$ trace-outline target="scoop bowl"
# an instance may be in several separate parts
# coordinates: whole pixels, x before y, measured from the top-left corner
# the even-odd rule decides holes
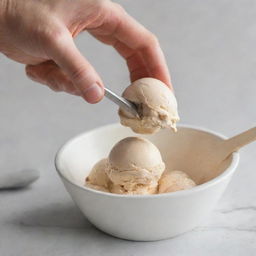
[[[214,207],[226,188],[239,162],[239,153],[233,153],[215,169],[210,173],[202,162],[207,160],[212,153],[213,145],[226,138],[222,135],[209,130],[187,125],[179,126],[177,134],[168,130],[163,130],[153,135],[142,136],[153,142],[159,149],[168,169],[185,171],[198,185],[192,189],[165,194],[149,195],[127,195],[113,194],[94,190],[84,186],[84,181],[94,164],[101,159],[107,157],[113,145],[123,138],[130,136],[139,136],[129,129],[117,124],[112,124],[81,134],[65,143],[57,153],[55,163],[57,171],[67,191],[88,220],[99,229],[109,234],[119,238],[138,241],[151,241],[165,239],[176,236],[193,229],[209,214]]]

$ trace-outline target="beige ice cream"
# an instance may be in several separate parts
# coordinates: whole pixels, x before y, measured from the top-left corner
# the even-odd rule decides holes
[[[109,155],[109,163],[106,172],[108,176],[112,183],[110,187],[110,192],[116,193],[127,194],[151,194],[156,193],[158,185],[158,181],[162,174],[165,168],[165,164],[163,162],[159,151],[156,146],[149,141],[145,139],[137,137],[129,137],[122,140],[115,145],[111,151]]]
[[[117,143],[112,149],[109,155],[108,159],[103,159],[95,164],[86,180],[86,186],[96,190],[120,194],[137,194],[144,195],[148,194],[167,193],[182,190],[189,189],[197,185],[195,183],[185,172],[174,170],[176,171],[165,171],[165,165],[162,160],[160,153],[156,146],[146,139],[138,137],[128,137]]]
[[[128,190],[121,185],[116,185],[112,184],[110,187],[110,192],[112,193],[119,194],[140,195],[157,194],[158,190],[158,184],[150,185],[152,186],[147,186],[139,184],[133,189]]]
[[[143,78],[134,82],[124,91],[122,96],[128,100],[134,102],[138,107],[140,118],[134,116],[122,109],[119,109],[119,114],[122,125],[130,127],[134,132],[139,133],[145,134],[150,133],[154,133],[158,131],[162,128],[171,128],[176,132],[176,122],[179,121],[179,118],[177,110],[177,102],[175,97],[172,91],[164,83],[159,80],[152,78]]]
[[[111,182],[106,173],[106,171],[108,163],[108,159],[103,159],[94,165],[89,175],[86,179],[86,186],[94,189],[106,192],[109,192],[109,186]]]
[[[181,171],[175,170],[173,171],[165,171],[159,181],[159,193],[166,193],[189,189],[197,185],[195,183],[185,172]]]

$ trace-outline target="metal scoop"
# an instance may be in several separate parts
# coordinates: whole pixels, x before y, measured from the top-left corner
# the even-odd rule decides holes
[[[133,115],[139,118],[139,114],[138,111],[137,106],[133,103],[120,96],[119,96],[110,90],[106,88],[105,89],[105,96],[110,100],[116,104],[121,108],[127,111]]]

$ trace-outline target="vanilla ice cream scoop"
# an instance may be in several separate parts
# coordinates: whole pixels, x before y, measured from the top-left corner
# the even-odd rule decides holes
[[[108,159],[103,159],[101,160],[95,164],[91,171],[89,175],[86,179],[86,186],[94,189],[106,192],[109,192],[109,186],[111,182],[106,173],[106,171],[108,163]]]
[[[143,190],[143,194],[150,193],[155,193],[158,185],[158,181],[162,174],[165,168],[165,164],[163,162],[159,151],[156,146],[149,141],[143,138],[135,137],[129,137],[122,140],[115,145],[111,151],[109,155],[109,163],[106,172],[109,178],[113,184],[109,190],[114,193],[131,194],[141,194]]]
[[[177,110],[177,102],[175,96],[169,87],[159,80],[152,78],[143,78],[134,82],[123,92],[122,96],[126,99],[136,104],[138,108],[139,118],[132,115],[128,112],[120,108],[119,111],[120,120],[122,125],[130,127],[134,132],[139,133],[154,133],[158,131],[162,128],[171,128],[176,132],[176,122],[179,121],[179,118]]]
[[[196,184],[186,173],[182,171],[175,170],[173,171],[165,171],[159,181],[159,193],[166,193],[189,189],[195,186],[196,186]]]
[[[157,194],[158,190],[158,186],[157,183],[153,183],[150,185],[145,185],[139,184],[132,187],[134,188],[130,189],[126,189],[123,185],[116,185],[112,183],[109,189],[111,193],[120,194],[138,195],[144,195],[153,194]]]

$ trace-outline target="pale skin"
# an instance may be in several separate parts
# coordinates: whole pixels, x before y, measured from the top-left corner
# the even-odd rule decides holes
[[[55,91],[62,91],[83,97],[88,103],[96,103],[104,97],[104,83],[94,68],[80,52],[72,39],[85,30],[100,41],[113,47],[126,61],[130,75],[131,82],[143,77],[151,77],[159,79],[172,88],[170,77],[163,53],[156,37],[143,26],[125,12],[121,6],[108,0],[0,0],[0,52],[15,61],[25,64],[25,70],[28,77],[35,81],[46,85]]]

